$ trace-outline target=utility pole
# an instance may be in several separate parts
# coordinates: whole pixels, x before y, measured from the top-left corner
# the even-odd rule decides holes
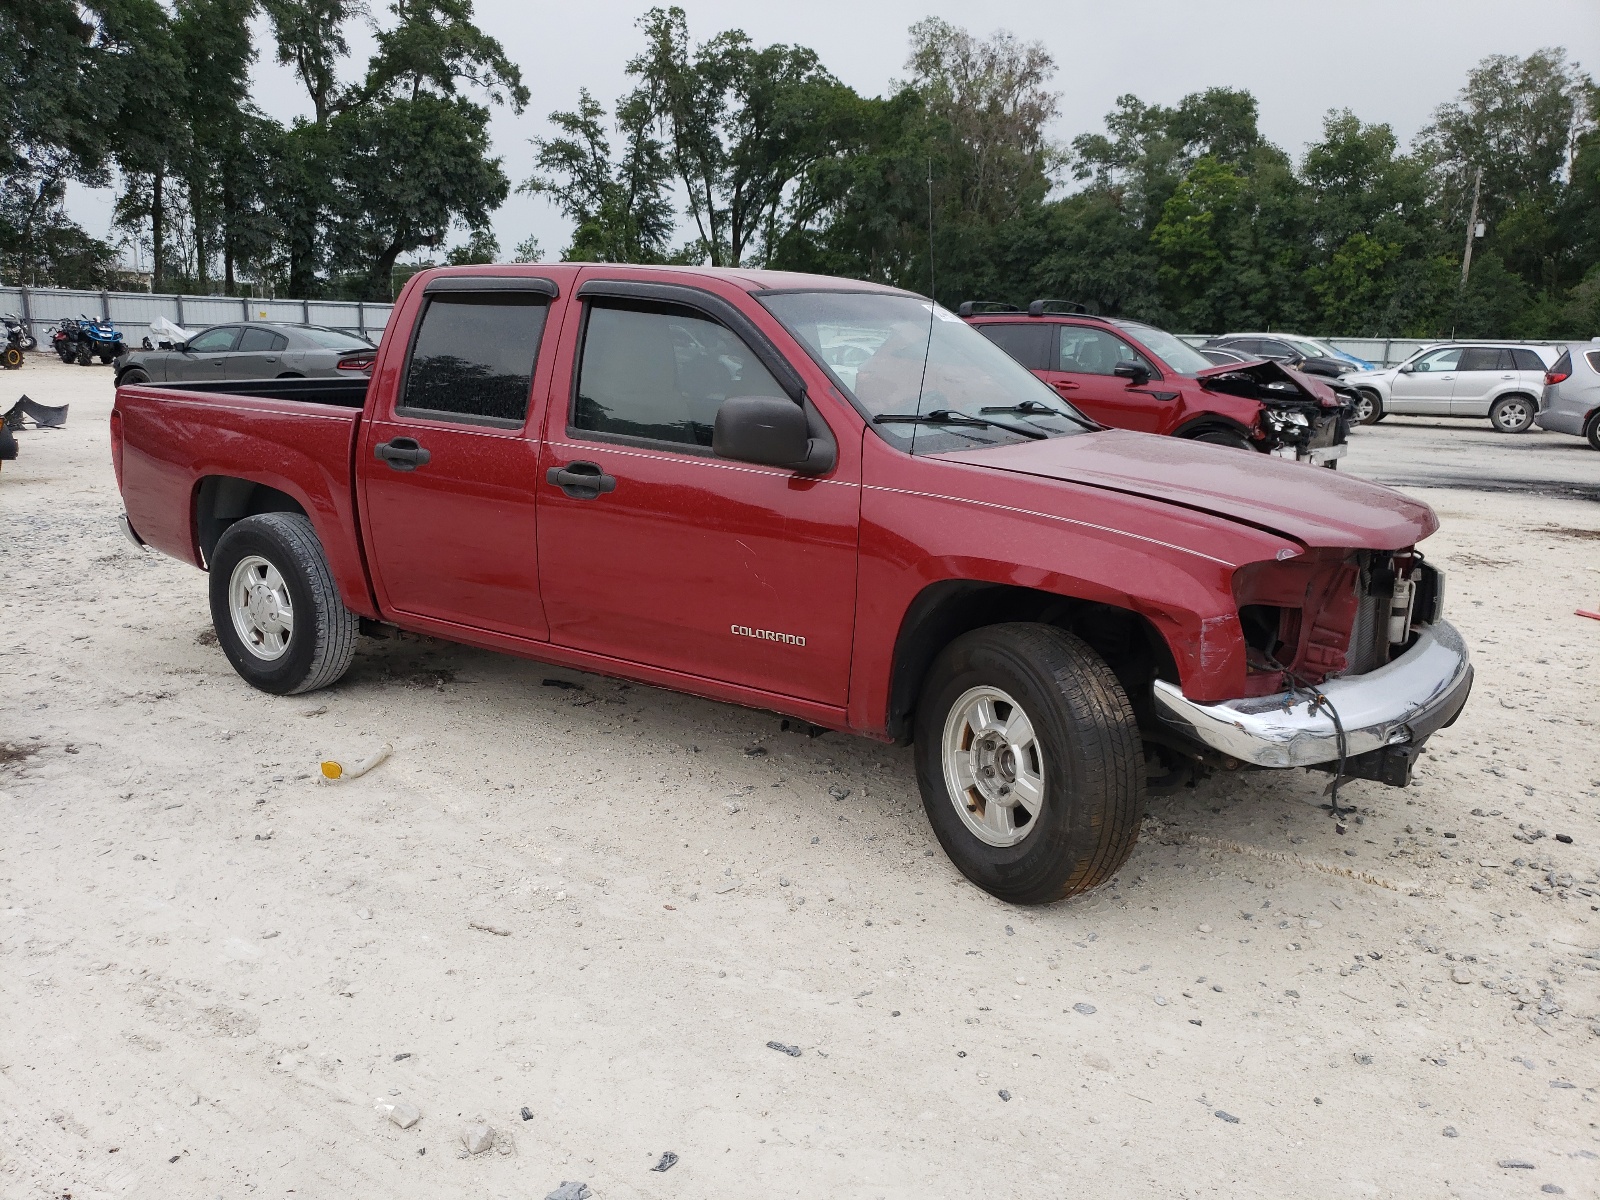
[[[1461,278],[1461,287],[1465,288],[1468,281],[1474,241],[1477,233],[1480,193],[1483,170],[1481,166],[1476,171],[1472,206],[1467,226]]]

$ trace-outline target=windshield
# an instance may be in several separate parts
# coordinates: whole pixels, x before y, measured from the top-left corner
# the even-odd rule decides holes
[[[767,295],[761,301],[833,376],[868,417],[952,411],[983,420],[991,414],[999,421],[1055,437],[1092,429],[1052,389],[954,314],[915,296],[865,292],[808,292]],[[896,424],[874,424],[875,431],[896,446],[917,454],[1024,441],[1027,435],[993,425],[987,427]],[[1005,414],[980,412],[985,409],[1007,409]]]
[[[338,351],[373,349],[373,344],[364,338],[337,330],[315,326],[299,326],[300,331],[309,339],[321,347]]]
[[[1114,325],[1138,340],[1147,349],[1174,371],[1182,375],[1191,376],[1216,365],[1206,358],[1198,351],[1170,333],[1139,322],[1120,320],[1112,320]]]

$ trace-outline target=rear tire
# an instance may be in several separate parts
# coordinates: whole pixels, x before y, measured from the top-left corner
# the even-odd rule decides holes
[[[81,343],[76,354],[76,361],[78,365],[84,366],[88,366],[92,364],[93,355],[89,347],[86,343]]]
[[[1533,419],[1538,410],[1537,404],[1528,397],[1520,395],[1507,395],[1494,400],[1487,415],[1496,431],[1509,434],[1525,433],[1532,428]]]
[[[1596,412],[1590,419],[1587,424],[1584,435],[1590,447],[1596,451],[1600,451],[1600,412]]]
[[[277,695],[299,694],[328,686],[344,675],[353,658],[359,620],[343,606],[320,543],[308,518],[297,513],[269,513],[240,519],[224,532],[209,563],[211,612],[218,641],[238,674],[256,688]]]
[[[969,632],[948,645],[931,668],[916,713],[914,753],[918,782],[932,829],[952,862],[967,878],[997,898],[1016,904],[1045,904],[1094,888],[1109,879],[1127,859],[1137,839],[1145,796],[1145,765],[1141,740],[1129,700],[1108,665],[1077,637],[1048,625],[1010,622]]]
[[[1361,390],[1351,417],[1359,424],[1370,425],[1381,421],[1385,415],[1381,398],[1376,392],[1369,390]]]

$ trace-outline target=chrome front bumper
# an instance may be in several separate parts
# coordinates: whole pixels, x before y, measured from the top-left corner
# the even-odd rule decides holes
[[[1465,703],[1474,675],[1465,644],[1453,626],[1443,621],[1422,629],[1412,647],[1389,664],[1360,676],[1331,679],[1318,687],[1337,709],[1345,734],[1346,759],[1386,747],[1418,743],[1455,718]],[[1326,706],[1315,705],[1300,693],[1291,692],[1208,705],[1187,700],[1177,686],[1159,679],[1154,685],[1155,708],[1161,719],[1203,744],[1240,761],[1273,768],[1304,767],[1335,761],[1340,754],[1337,728]]]

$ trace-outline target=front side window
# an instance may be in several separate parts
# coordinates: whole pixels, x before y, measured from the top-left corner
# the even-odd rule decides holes
[[[1063,326],[1061,332],[1059,367],[1061,371],[1092,375],[1114,376],[1116,366],[1120,363],[1129,362],[1138,364],[1155,374],[1153,365],[1128,343],[1103,330],[1089,327]]]
[[[239,327],[220,327],[203,332],[189,343],[190,352],[204,354],[232,352],[240,332]]]
[[[1135,339],[1175,373],[1191,377],[1213,365],[1193,347],[1167,331],[1140,322],[1118,319],[1112,322],[1126,334]]]
[[[571,422],[574,431],[710,448],[717,410],[730,397],[762,396],[783,397],[785,392],[745,342],[723,325],[694,310],[675,304],[615,302],[593,303],[588,311]]]
[[[922,298],[907,294],[862,291],[772,293],[761,297],[762,303],[834,378],[868,419],[884,416],[918,416],[944,410],[979,419],[989,416],[1010,425],[1021,425],[1046,436],[1074,434],[1095,428],[1058,397],[1054,390],[965,321]],[[925,425],[873,423],[874,432],[891,444],[916,454],[1020,442],[1030,436],[995,425]]]
[[[1462,348],[1457,347],[1438,350],[1424,355],[1413,363],[1413,369],[1417,372],[1442,372],[1456,370],[1462,354]]]
[[[414,411],[428,417],[520,426],[526,417],[533,371],[548,310],[548,298],[537,293],[449,293],[429,297],[419,326],[398,411]]]

